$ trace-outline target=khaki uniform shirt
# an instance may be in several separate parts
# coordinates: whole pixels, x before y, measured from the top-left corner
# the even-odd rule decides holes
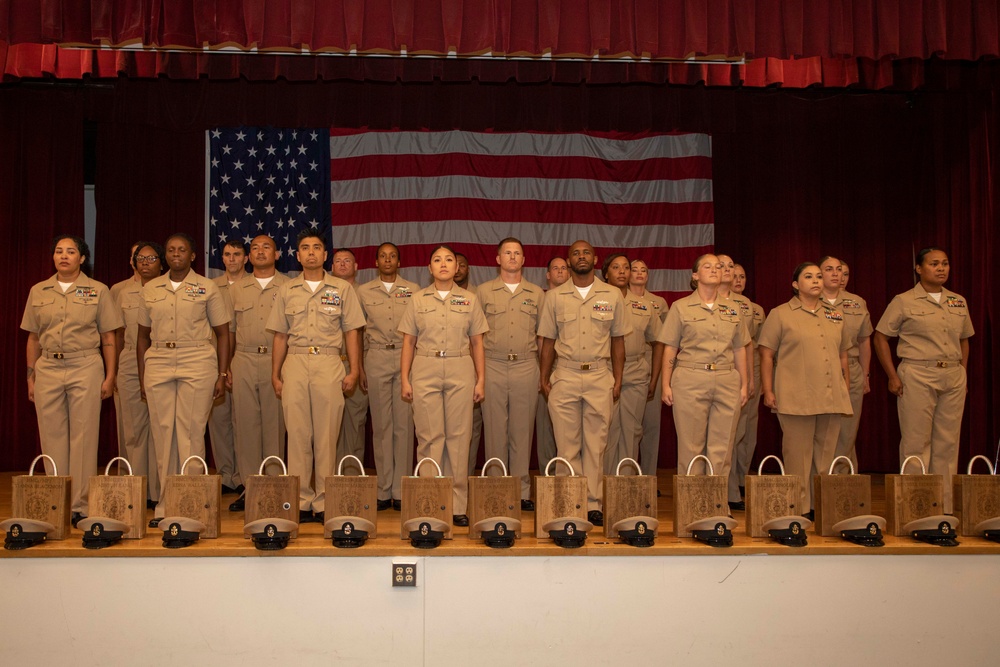
[[[522,280],[512,294],[500,277],[493,280],[478,286],[476,293],[478,300],[484,311],[489,330],[484,337],[484,345],[487,356],[517,354],[519,358],[530,356],[537,356],[537,334],[539,313],[544,299],[544,292],[541,287],[527,281]]]
[[[774,351],[779,358],[776,362],[774,389],[780,413],[794,415],[838,414],[853,415],[850,398],[840,363],[840,352],[848,350],[851,344],[844,323],[844,315],[837,310],[820,307],[813,313],[805,309],[798,297],[793,297],[788,303],[778,306],[769,313],[760,333],[759,345]]]
[[[228,290],[233,306],[234,316],[230,324],[230,331],[235,333],[237,348],[249,348],[272,347],[274,335],[265,329],[277,297],[279,288],[290,280],[285,274],[276,271],[273,277],[266,287],[262,288],[259,282],[251,273],[239,281],[229,286]]]
[[[391,345],[400,348],[403,336],[398,332],[398,327],[406,310],[409,306],[415,292],[419,290],[419,286],[398,275],[391,291],[387,291],[381,279],[377,278],[361,286],[358,291],[367,324],[365,332],[364,349],[368,350],[373,344],[376,348]]]
[[[595,279],[584,300],[571,280],[551,290],[545,296],[537,334],[555,341],[555,350],[557,358],[574,362],[587,363],[611,359],[611,337],[625,336],[633,331],[626,312],[625,302],[619,289],[608,285]]]
[[[704,306],[697,291],[689,296],[676,300],[668,312],[666,320],[656,340],[666,345],[678,349],[677,362],[704,364],[730,364],[735,368],[733,348],[741,348],[750,342],[750,335],[740,313],[739,305],[730,299],[718,298],[711,309]]]
[[[870,315],[865,300],[858,296],[842,290],[832,305],[824,298],[820,301],[825,307],[837,310],[844,316],[844,327],[851,345],[848,351],[848,357],[855,359],[860,359],[860,340],[871,337],[873,330]]]
[[[142,299],[137,318],[138,324],[151,328],[151,342],[211,342],[213,334],[212,327],[229,324],[231,317],[229,304],[215,283],[191,270],[175,291],[172,287],[168,273],[153,279],[142,288]]]
[[[107,286],[81,273],[65,294],[59,286],[56,275],[31,287],[21,323],[21,329],[37,334],[43,351],[47,353],[57,352],[70,353],[92,349],[100,350],[100,334],[113,331],[123,326],[121,315],[112,300]]]
[[[138,311],[142,301],[142,283],[130,278],[111,286],[110,293],[114,302],[119,309],[124,323],[124,345],[130,349],[134,349],[137,342]]]
[[[747,298],[734,292],[730,292],[730,296],[726,297],[737,305],[741,319],[747,329],[751,340],[754,338],[754,324],[753,303]]]
[[[305,347],[314,346],[344,350],[343,332],[355,330],[365,326],[364,315],[356,293],[349,283],[326,272],[316,292],[311,292],[302,274],[284,283],[278,290],[266,327],[271,332],[288,334],[288,347]]]
[[[641,297],[649,301],[653,308],[653,312],[659,319],[661,323],[665,321],[669,308],[666,300],[662,297],[654,293],[647,290]]]
[[[414,294],[398,328],[399,333],[417,336],[416,354],[431,355],[437,351],[446,351],[448,355],[469,353],[469,337],[485,333],[490,329],[475,294],[455,285],[449,294],[442,300],[435,287],[431,285]]]
[[[658,314],[653,305],[646,297],[639,297],[628,291],[624,297],[626,308],[633,331],[624,338],[626,358],[631,359],[643,356],[651,343],[655,342],[660,329],[661,323]]]
[[[941,303],[936,302],[919,283],[914,288],[893,298],[876,327],[878,331],[889,337],[898,337],[897,354],[899,358],[917,361],[962,361],[961,341],[975,334],[966,302],[963,296],[942,288]]]

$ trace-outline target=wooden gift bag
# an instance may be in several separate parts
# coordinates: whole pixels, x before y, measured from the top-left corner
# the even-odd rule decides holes
[[[545,475],[535,476],[535,495],[536,499],[535,530],[536,538],[548,538],[548,533],[540,528],[553,519],[564,517],[575,517],[586,520],[588,495],[587,480],[584,476],[578,475],[566,459],[558,456],[551,459],[545,469]],[[558,462],[563,463],[570,473],[566,476],[549,475],[553,465]]]
[[[814,526],[818,535],[825,536],[839,536],[839,532],[832,529],[840,521],[859,516],[872,514],[871,503],[871,480],[869,475],[856,474],[853,464],[847,456],[838,456],[831,463],[828,474],[818,474],[813,477],[813,497],[815,512]],[[850,475],[834,474],[834,470],[839,460],[845,462],[850,471]]]
[[[803,509],[798,506],[801,498],[801,485],[803,481],[798,475],[786,475],[782,461],[774,455],[769,455],[762,460],[759,466],[757,475],[747,475],[745,481],[746,487],[746,526],[747,534],[752,537],[768,537],[768,533],[762,527],[766,522],[779,517],[803,514]],[[774,459],[778,464],[781,471],[781,475],[764,475],[761,470],[768,459]]]
[[[969,461],[966,475],[953,475],[953,502],[956,513],[960,518],[959,530],[961,535],[972,536],[976,525],[985,520],[1000,516],[1000,478],[987,458],[978,454]],[[988,467],[989,475],[972,475],[972,466],[977,459],[982,459]]]
[[[245,525],[264,518],[283,518],[299,524],[299,501],[300,489],[298,476],[289,476],[284,462],[278,456],[269,456],[262,461],[258,474],[249,476],[245,483]],[[281,464],[282,475],[266,475],[264,470],[271,459]],[[297,538],[297,529],[290,532],[290,538]],[[244,538],[251,538],[250,533],[244,529]]]
[[[903,529],[905,525],[915,520],[930,516],[943,514],[943,476],[927,474],[925,464],[919,456],[909,456],[902,463],[899,475],[889,474],[885,475],[886,511],[886,532],[895,536],[908,535]],[[912,460],[919,462],[922,474],[918,475],[904,474],[907,464]]]
[[[167,476],[164,487],[162,499],[165,517],[184,517],[197,520],[205,525],[205,530],[200,533],[201,538],[217,538],[221,531],[221,475],[209,475],[206,462],[200,456],[194,455],[186,459],[182,464],[180,474]],[[204,472],[200,475],[185,475],[186,469],[191,460],[199,461]]]
[[[56,528],[46,536],[50,540],[61,540],[68,537],[71,526],[71,476],[59,476],[54,460],[47,455],[43,454],[36,457],[32,462],[27,475],[17,475],[12,478],[12,516],[45,522]],[[53,468],[52,475],[34,476],[35,465],[42,458],[48,459]]]
[[[728,481],[725,477],[714,474],[714,469],[709,459],[703,455],[697,455],[690,462],[685,475],[674,475],[673,480],[673,511],[674,533],[676,537],[692,537],[691,532],[684,529],[692,522],[709,517],[728,515]],[[693,464],[700,459],[705,460],[707,475],[691,475]]]
[[[106,517],[124,522],[130,528],[122,535],[123,539],[140,539],[144,537],[147,525],[145,516],[146,508],[146,478],[142,476],[134,476],[129,462],[123,457],[115,457],[107,464],[104,475],[91,476],[89,488],[89,508],[90,516]],[[109,471],[116,460],[127,465],[128,474],[123,476],[110,476]]]
[[[495,517],[509,517],[521,521],[520,494],[520,479],[509,476],[505,465],[501,459],[493,457],[484,463],[480,476],[469,477],[469,495],[468,510],[470,527],[469,536],[473,539],[481,539],[481,531],[474,528],[479,521]],[[500,465],[502,476],[486,476],[486,470],[492,464]],[[516,538],[520,538],[520,529],[514,533]]]
[[[369,534],[370,539],[376,538],[377,530],[377,477],[366,475],[362,461],[353,455],[346,455],[339,462],[336,475],[326,478],[325,487],[325,507],[324,514],[326,520],[341,516],[350,516],[364,519],[376,526],[376,530]],[[348,459],[352,459],[361,473],[357,476],[343,476],[344,465]],[[324,526],[324,538],[330,539],[332,535]]]
[[[444,476],[438,463],[426,456],[417,463],[413,476],[404,476],[401,480],[401,512],[400,533],[401,539],[410,540],[409,535],[404,526],[411,519],[419,517],[432,517],[444,521],[448,526],[443,539],[453,539],[453,478]],[[438,474],[434,477],[420,477],[419,473],[421,466],[427,462],[433,464]]]

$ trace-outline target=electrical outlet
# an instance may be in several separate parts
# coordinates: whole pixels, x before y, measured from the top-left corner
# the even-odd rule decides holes
[[[417,566],[416,562],[400,562],[392,564],[392,587],[415,587],[417,584]]]

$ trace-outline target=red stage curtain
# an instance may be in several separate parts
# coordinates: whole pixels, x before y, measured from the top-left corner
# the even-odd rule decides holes
[[[230,43],[245,46],[363,52],[412,52],[477,54],[489,51],[498,54],[619,55],[683,58],[693,55],[749,56],[786,59],[805,56],[881,58],[887,56],[924,59],[935,55],[968,60],[1000,55],[997,0],[567,0],[444,0],[438,3],[409,0],[223,0],[208,2],[192,0],[9,0],[0,4],[0,39],[12,44],[26,43],[143,44],[194,48]]]

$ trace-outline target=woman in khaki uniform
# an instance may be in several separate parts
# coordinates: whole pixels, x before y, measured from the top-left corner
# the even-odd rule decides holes
[[[448,246],[440,246],[433,251],[429,267],[434,282],[413,296],[398,328],[403,337],[401,360],[401,389],[404,400],[412,401],[414,421],[418,443],[417,458],[429,457],[441,464],[444,474],[453,476],[455,525],[467,526],[468,471],[467,467],[472,430],[472,406],[483,400],[485,393],[485,357],[483,335],[488,329],[487,322],[474,294],[455,285],[454,280],[457,258]]]
[[[160,481],[179,472],[180,463],[191,455],[205,456],[204,433],[213,401],[223,395],[230,360],[228,327],[231,317],[229,305],[214,282],[196,273],[190,268],[195,258],[194,242],[185,234],[175,234],[166,240],[165,253],[169,272],[145,284],[138,316],[137,358],[141,388],[147,401]],[[164,510],[161,497],[149,526],[158,526]],[[212,346],[212,331],[217,336],[217,347]]]
[[[656,340],[665,345],[662,374],[662,401],[672,407],[678,440],[678,471],[686,471],[695,455],[705,455],[711,461],[715,475],[728,475],[734,436],[740,409],[747,399],[747,374],[745,347],[750,344],[749,334],[741,319],[737,303],[717,297],[722,269],[721,263],[716,255],[708,254],[698,258],[692,270],[693,294],[674,302]]]
[[[749,393],[747,403],[743,406],[738,421],[733,450],[733,459],[729,482],[729,499],[737,497],[743,502],[744,490],[744,480],[749,468],[756,446],[760,398],[761,394],[760,365],[760,355],[757,347],[761,328],[765,320],[763,308],[758,304],[750,302],[753,317],[749,330],[752,341],[753,358],[752,371],[748,367],[748,379],[752,378],[752,389]],[[741,265],[735,264],[733,271],[732,292],[742,296],[746,286],[746,272]]]
[[[833,458],[840,431],[841,415],[851,415],[847,350],[850,346],[841,311],[821,303],[822,273],[815,263],[803,263],[793,273],[793,298],[770,312],[760,332],[759,347],[761,362],[762,398],[766,406],[776,410],[783,432],[782,449],[785,471],[802,479],[800,513],[812,518],[812,475],[827,470]],[[775,372],[775,357],[779,360]]]
[[[645,355],[646,361],[655,372],[656,380],[644,409],[641,440],[639,450],[640,461],[644,474],[655,475],[658,463],[661,421],[663,405],[660,399],[662,392],[662,379],[660,373],[662,365],[661,359],[653,363],[652,355],[655,344],[646,345]],[[633,259],[630,266],[629,291],[633,294],[648,301],[661,326],[665,320],[669,309],[665,298],[646,290],[650,272],[647,265],[642,259]]]
[[[81,239],[72,235],[55,238],[51,248],[56,274],[31,288],[20,328],[28,332],[26,353],[28,398],[35,404],[42,452],[52,457],[60,474],[72,476],[71,507],[73,527],[88,513],[87,496],[90,476],[96,474],[101,401],[113,395],[116,375],[115,330],[123,324],[106,285],[90,278],[90,247]],[[53,472],[46,460],[49,475]]]
[[[897,396],[898,415],[901,433],[900,461],[911,455],[921,456],[932,474],[944,475],[944,512],[952,513],[952,478],[957,468],[959,439],[967,389],[968,340],[974,332],[965,298],[943,287],[949,276],[950,264],[946,253],[938,248],[927,248],[918,253],[915,269],[920,281],[913,289],[898,295],[891,301],[874,332],[874,347],[879,360],[888,377],[888,390]],[[894,367],[887,337],[898,337],[897,354],[901,360],[898,368]]]

